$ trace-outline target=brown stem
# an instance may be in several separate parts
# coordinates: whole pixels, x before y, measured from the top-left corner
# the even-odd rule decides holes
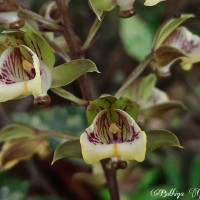
[[[83,57],[83,53],[79,44],[79,39],[76,35],[72,27],[71,22],[68,11],[68,6],[66,6],[65,1],[66,0],[57,0],[57,5],[63,20],[63,25],[64,25],[61,30],[66,41],[69,47],[71,54],[72,55],[70,55],[72,59],[77,59]]]
[[[80,40],[75,33],[72,27],[71,22],[68,11],[68,5],[66,8],[65,0],[57,0],[57,5],[63,19],[63,25],[64,25],[61,30],[62,33],[67,43],[70,50],[70,55],[71,59],[78,59],[84,57],[84,53],[81,49]],[[82,96],[83,98],[87,100],[91,100],[92,98],[88,82],[87,76],[86,74],[82,76],[78,79],[78,82],[81,90]]]
[[[107,159],[103,159],[105,160],[101,160],[101,164],[104,171],[104,172],[106,179],[110,195],[110,200],[120,200],[119,191],[117,181],[117,174],[116,170],[111,168],[107,166],[109,160]]]

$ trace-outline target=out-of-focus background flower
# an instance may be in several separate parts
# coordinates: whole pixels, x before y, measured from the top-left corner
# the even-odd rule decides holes
[[[171,147],[161,148],[147,155],[145,162],[138,164],[133,162],[129,163],[129,168],[125,171],[120,170],[118,178],[122,199],[127,200],[161,199],[161,196],[151,196],[152,189],[162,188],[168,191],[175,187],[177,191],[185,193],[184,197],[181,197],[182,200],[191,200],[192,198],[188,192],[190,188],[200,188],[200,94],[200,64],[195,64],[192,70],[186,72],[181,70],[177,61],[172,68],[172,76],[166,79],[158,80],[157,87],[167,92],[171,99],[183,101],[187,109],[169,112],[162,117],[149,120],[144,129],[163,128],[168,129],[175,133],[184,149],[180,149]],[[94,61],[102,74],[89,74],[90,85],[95,98],[104,93],[109,93],[114,94],[125,79],[137,65],[151,50],[153,38],[156,31],[162,22],[170,17],[177,16],[183,13],[191,13],[195,14],[195,18],[191,19],[183,24],[195,34],[200,35],[200,0],[168,0],[153,7],[145,7],[142,0],[137,0],[135,5],[136,7],[136,16],[126,19],[122,19],[118,18],[118,12],[116,9],[106,14],[103,24],[92,45],[86,52],[86,57]],[[94,167],[95,175],[91,177],[92,167],[77,159],[64,159],[57,162],[52,166],[51,165],[53,150],[61,141],[54,139],[49,140],[52,151],[52,153],[47,159],[42,159],[35,155],[32,159],[21,162],[13,168],[7,171],[0,171],[0,200],[75,200],[82,199],[86,200],[101,199],[105,200],[109,199],[106,187],[102,187],[104,181],[98,165]],[[0,126],[2,127],[12,122],[20,122],[27,123],[42,130],[59,130],[70,131],[76,135],[80,135],[88,125],[86,120],[84,108],[80,107],[76,107],[68,102],[50,93],[52,100],[51,107],[43,108],[39,109],[33,105],[31,97],[7,102],[0,105]],[[86,37],[89,29],[96,17],[89,7],[86,0],[75,0],[70,2],[70,13],[75,31],[80,37],[83,42]],[[20,3],[36,12],[40,12],[42,4],[49,1],[31,0],[21,0]],[[80,97],[80,91],[76,82],[66,88]],[[57,58],[57,64],[62,63],[61,59]],[[168,197],[169,200],[176,199],[175,197]],[[151,72],[150,67],[145,73]]]

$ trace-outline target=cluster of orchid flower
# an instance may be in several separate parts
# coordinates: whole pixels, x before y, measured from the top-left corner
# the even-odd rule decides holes
[[[124,161],[135,160],[141,163],[145,158],[146,152],[154,149],[163,145],[180,146],[178,141],[175,135],[168,131],[163,130],[147,131],[143,132],[136,122],[139,119],[145,119],[162,114],[161,111],[183,106],[178,102],[169,100],[167,94],[155,87],[156,81],[156,76],[152,74],[148,76],[131,81],[117,96],[107,95],[103,95],[99,98],[89,102],[86,113],[90,125],[81,136],[80,139],[65,134],[57,135],[51,133],[39,131],[25,125],[13,124],[2,129],[0,133],[0,142],[5,141],[0,154],[0,168],[9,168],[19,161],[27,158],[36,152],[43,155],[48,145],[40,138],[47,137],[63,137],[67,139],[67,142],[60,145],[66,145],[65,151],[67,148],[68,142],[73,141],[82,151],[78,157],[82,157],[88,163],[94,163],[103,159],[112,158]],[[81,59],[73,60],[56,67],[54,67],[55,60],[54,53],[52,49],[43,37],[45,34],[34,28],[30,29],[30,24],[25,23],[19,29],[3,31],[0,37],[0,102],[4,102],[10,100],[24,97],[28,95],[34,95],[35,103],[40,104],[50,103],[50,98],[47,93],[49,89],[60,96],[73,101],[80,105],[87,105],[88,101],[79,99],[61,88],[61,87],[70,83],[82,75],[88,72],[98,72],[95,64],[91,61],[87,59]],[[185,14],[169,20],[164,23],[156,33],[149,62],[145,65],[151,65],[152,69],[160,76],[170,76],[170,69],[175,61],[181,61],[180,66],[185,70],[189,70],[193,64],[200,61],[199,53],[200,51],[200,39],[197,35],[193,35],[189,30],[184,27],[179,27],[180,24],[194,16]],[[134,0],[107,0],[101,1],[89,0],[89,4],[100,20],[102,11],[111,11],[115,6],[119,5],[121,15],[127,11],[132,14]],[[20,11],[19,7],[14,7],[0,12],[0,21],[12,28],[14,23],[23,20],[17,15]],[[58,147],[54,156],[54,161],[64,157],[69,154],[59,151],[61,147]],[[161,2],[157,0],[146,0],[145,5],[151,6]],[[11,156],[8,152],[16,152],[10,149],[22,152]],[[34,145],[21,145],[27,142]],[[37,142],[44,145],[36,146]],[[47,21],[51,21],[47,14]],[[15,130],[20,136],[14,134]],[[57,23],[56,19],[51,22]],[[51,4],[51,8],[56,4]],[[155,140],[159,136],[159,141]]]

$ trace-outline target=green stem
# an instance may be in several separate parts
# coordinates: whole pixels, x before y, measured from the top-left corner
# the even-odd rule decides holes
[[[95,20],[92,26],[91,27],[87,37],[83,45],[82,44],[82,49],[83,51],[89,48],[96,34],[100,27],[105,16],[105,13],[103,13],[101,17],[101,22],[97,17]]]
[[[137,77],[143,72],[146,67],[151,61],[153,59],[153,55],[155,54],[152,53],[150,54],[137,66],[129,76],[124,83],[120,88],[115,95],[116,98],[120,98],[125,89],[130,86]]]
[[[111,168],[107,166],[109,159],[103,159],[105,160],[101,160],[101,164],[104,171],[105,177],[106,177],[107,185],[109,190],[110,196],[110,200],[120,200],[119,189],[118,190],[117,178],[117,174],[116,170]]]

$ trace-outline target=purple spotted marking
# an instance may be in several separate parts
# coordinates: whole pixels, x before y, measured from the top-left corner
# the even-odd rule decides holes
[[[188,54],[195,50],[194,49],[198,48],[200,44],[199,43],[195,43],[194,40],[187,40],[185,36],[184,36],[182,31],[180,30],[182,29],[177,29],[173,31],[167,38],[163,43],[164,45],[168,45],[173,46],[177,48],[179,48],[187,54]]]
[[[22,62],[25,58],[24,57],[21,53],[20,49],[17,47],[15,47],[10,53],[7,57],[7,59],[2,61],[2,65],[0,68],[0,82],[6,84],[10,84],[18,82],[21,82],[28,79],[30,80],[34,78],[35,76],[35,69],[33,68],[30,72],[23,69]]]
[[[102,113],[96,121],[92,130],[88,129],[86,129],[86,132],[89,142],[92,142],[94,145],[99,144],[112,144],[117,143],[130,142],[130,143],[137,139],[139,139],[139,132],[136,132],[134,126],[131,126],[127,120],[126,116],[125,116],[121,113],[117,111],[116,112],[117,116],[118,114],[118,124],[120,129],[119,132],[114,134],[109,132],[109,127],[110,125],[107,118],[107,112]]]

